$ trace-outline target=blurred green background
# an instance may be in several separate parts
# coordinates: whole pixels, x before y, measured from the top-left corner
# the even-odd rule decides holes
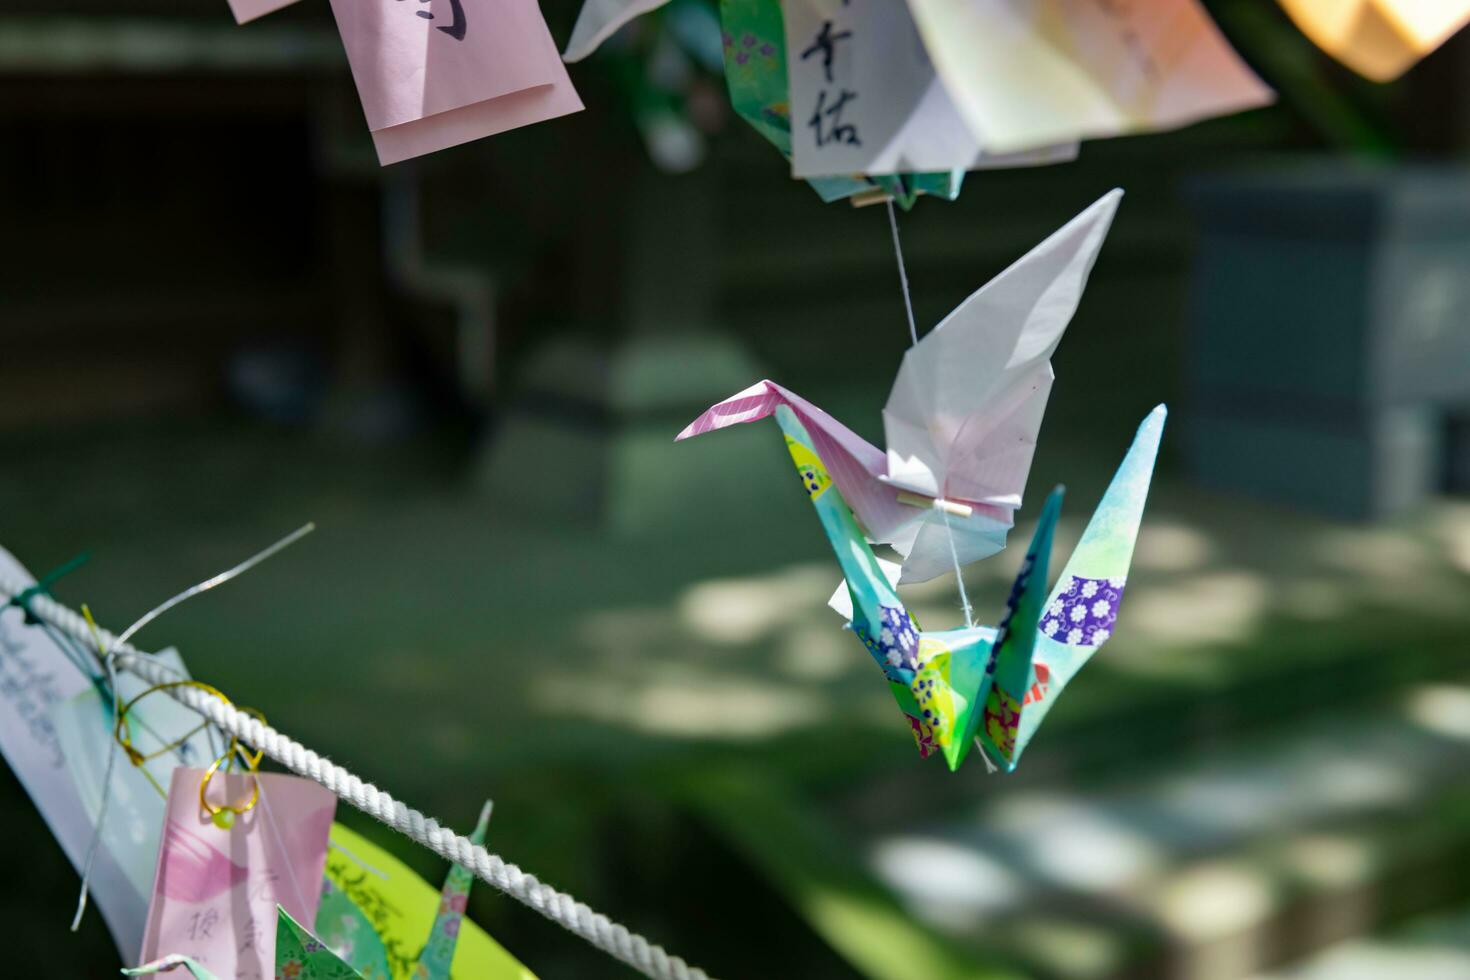
[[[310,1],[238,29],[221,1],[17,0],[0,12],[0,542],[38,575],[85,550],[94,558],[56,587],[113,628],[311,519],[319,531],[257,571],[149,626],[141,646],[179,646],[196,676],[263,710],[273,724],[452,826],[467,830],[485,797],[496,800],[489,848],[721,977],[1470,977],[1470,462],[1470,360],[1462,360],[1470,298],[1450,287],[1429,340],[1405,334],[1406,308],[1360,286],[1391,274],[1358,256],[1416,235],[1384,217],[1425,172],[1453,186],[1470,139],[1470,39],[1458,37],[1393,86],[1369,85],[1322,57],[1262,0],[1210,3],[1225,32],[1282,98],[1275,107],[1166,134],[1088,143],[1076,164],[970,176],[958,203],[923,201],[900,220],[921,330],[1113,185],[1128,194],[1055,365],[1058,378],[1017,533],[1027,536],[1041,489],[1067,482],[1064,554],[1147,408],[1167,400],[1172,415],[1120,631],[1059,704],[1014,777],[921,764],[867,657],[823,604],[840,577],[769,425],[745,427],[674,447],[672,436],[701,409],[763,376],[792,386],[871,438],[907,336],[884,209],[822,204],[720,101],[720,80],[692,73],[672,103],[695,121],[703,160],[687,174],[659,171],[643,138],[649,21],[571,73],[588,111],[384,170],[377,167],[326,4]],[[110,977],[117,959],[97,915],[67,933],[77,880],[9,770],[0,779],[0,912],[14,931],[7,962],[29,976]],[[623,976],[623,969],[482,884],[470,914],[542,977]],[[1256,187],[1347,188],[1372,220],[1321,225],[1333,199],[1274,239],[1271,221],[1232,223],[1199,201]],[[1470,254],[1470,211],[1451,191],[1413,212],[1457,284]],[[997,616],[1019,557],[1008,550],[966,574],[982,619]],[[952,579],[906,592],[926,625],[960,621]],[[343,806],[341,816],[438,881],[440,862]],[[1301,369],[1356,350],[1359,382],[1314,390]],[[1440,352],[1432,393],[1399,356],[1417,342]],[[1241,272],[1259,254],[1281,255],[1269,291]],[[566,39],[577,3],[544,0],[554,36]],[[1243,328],[1222,348],[1218,324]]]

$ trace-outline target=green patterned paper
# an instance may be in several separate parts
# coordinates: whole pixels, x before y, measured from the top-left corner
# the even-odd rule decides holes
[[[380,962],[377,951],[381,948],[390,980],[414,980],[429,939],[453,930],[452,975],[453,980],[535,980],[535,976],[475,923],[462,917],[462,903],[450,902],[448,906],[461,905],[449,927],[450,916],[439,913],[446,905],[445,897],[390,853],[337,823],[331,828],[332,849],[328,852],[323,898],[317,920],[317,935],[364,974]]]
[[[341,959],[323,942],[293,920],[283,907],[278,906],[278,921],[276,939],[276,980],[362,980],[362,975]]]
[[[454,957],[470,890],[474,880],[473,872],[456,864],[451,868],[442,891],[439,908],[425,948],[420,956],[415,972],[415,980],[450,980],[450,967]],[[492,808],[491,803],[487,801],[470,839],[474,844],[483,844]]]
[[[393,974],[389,967],[388,953],[381,938],[364,912],[329,877],[324,879],[322,894],[316,920],[317,935],[340,956],[354,967],[365,980],[392,980]]]

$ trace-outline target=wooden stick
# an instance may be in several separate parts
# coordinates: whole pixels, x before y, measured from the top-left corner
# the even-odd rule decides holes
[[[897,494],[897,502],[910,506],[923,509],[935,509],[963,519],[968,519],[974,514],[974,508],[968,505],[940,498],[933,498],[900,490]]]

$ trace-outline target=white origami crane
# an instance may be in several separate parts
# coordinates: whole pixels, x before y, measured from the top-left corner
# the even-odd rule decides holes
[[[905,355],[883,413],[887,453],[871,445],[815,405],[771,381],[763,381],[715,405],[679,433],[678,440],[768,416],[783,403],[792,409],[810,434],[821,459],[870,540],[891,545],[903,557],[901,582],[926,581],[960,564],[976,561],[1001,550],[1021,500],[1053,378],[1050,359],[1075,311],[1123,191],[1114,189],[966,300]]]

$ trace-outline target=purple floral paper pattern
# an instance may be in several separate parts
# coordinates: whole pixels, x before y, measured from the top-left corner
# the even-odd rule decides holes
[[[1040,627],[1043,634],[1057,642],[1070,646],[1097,647],[1106,641],[1113,630],[1125,583],[1123,578],[1099,579],[1071,576],[1059,588],[1056,596],[1045,611]]]
[[[919,631],[906,611],[902,607],[880,606],[882,621],[875,636],[870,635],[868,626],[864,624],[854,630],[883,670],[887,679],[908,685],[919,666],[918,659]]]

